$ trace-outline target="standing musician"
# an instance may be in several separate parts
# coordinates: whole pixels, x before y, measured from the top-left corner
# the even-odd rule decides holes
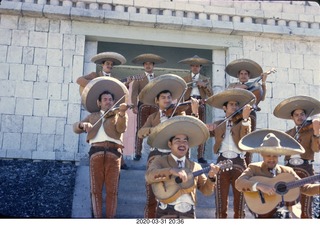
[[[208,104],[216,108],[223,109],[225,113],[225,119],[217,121],[212,124],[207,124],[210,133],[215,139],[215,143],[213,148],[214,154],[218,154],[217,163],[224,160],[228,159],[232,160],[234,166],[232,171],[220,171],[217,176],[216,197],[215,196],[216,204],[216,218],[227,218],[229,186],[232,185],[233,194],[234,218],[244,218],[244,203],[243,196],[235,187],[235,181],[245,169],[247,166],[245,160],[245,154],[239,149],[238,144],[239,141],[242,137],[251,132],[251,121],[255,119],[251,114],[252,105],[255,103],[255,97],[252,92],[242,89],[225,89],[227,90],[214,95],[207,99],[207,104]]]
[[[260,153],[263,159],[262,162],[251,163],[248,167],[239,177],[236,181],[236,188],[244,194],[246,202],[249,208],[253,213],[256,218],[293,218],[285,205],[286,202],[299,197],[300,192],[309,195],[316,195],[320,194],[320,184],[309,184],[319,179],[320,175],[307,179],[302,180],[298,175],[291,167],[279,165],[278,162],[278,158],[280,155],[284,155],[288,156],[298,154],[304,154],[304,149],[295,139],[283,132],[275,130],[263,129],[251,133],[242,138],[239,143],[239,146],[242,150],[254,153]],[[295,181],[299,179],[299,183]]]
[[[292,167],[297,174],[302,178],[307,177],[314,175],[314,171],[312,162],[314,161],[314,153],[320,151],[320,137],[319,128],[320,130],[319,118],[315,118],[313,121],[306,119],[311,116],[320,112],[320,102],[312,97],[304,96],[296,96],[285,99],[281,102],[275,107],[274,111],[274,115],[279,118],[286,119],[292,119],[295,125],[292,129],[285,132],[297,140],[305,149],[305,153],[285,157],[285,165]],[[301,218],[312,218],[312,206],[313,198],[302,194],[300,198],[301,208]]]
[[[190,172],[198,171],[202,169],[201,165],[186,158],[189,148],[199,145],[207,140],[209,136],[208,130],[205,124],[198,119],[190,116],[175,116],[165,121],[154,128],[148,139],[148,144],[156,148],[163,149],[170,149],[171,153],[164,156],[155,158],[150,165],[145,175],[147,183],[151,184],[158,200],[159,200],[156,211],[156,218],[196,218],[195,212],[196,198],[196,193],[197,189],[205,195],[210,195],[213,193],[215,184],[215,176],[220,168],[212,163],[207,169],[208,173],[208,177],[202,173],[198,176],[190,176]],[[180,178],[180,184],[177,184],[175,177]],[[167,187],[164,191],[163,187]]]
[[[173,100],[175,100],[181,97],[187,87],[185,81],[180,77],[176,75],[170,74],[167,74],[159,76],[146,85],[140,93],[139,98],[144,104],[149,105],[155,105],[160,109],[150,115],[149,115],[145,123],[138,131],[138,137],[142,139],[150,135],[157,125],[167,120],[172,116],[179,115],[185,115],[185,109],[189,108],[189,105],[182,104],[175,109],[176,105],[172,104]],[[157,201],[151,187],[151,185],[146,183],[146,204],[144,214],[144,218],[156,218],[156,213]],[[146,168],[148,169],[153,160],[159,157],[170,154],[170,149],[151,148],[151,152],[149,154]],[[191,99],[191,105],[192,111],[195,115],[198,114],[198,110],[199,104],[197,99]]]
[[[186,101],[190,100],[191,97],[195,98],[199,100],[204,100],[213,95],[213,91],[212,90],[210,78],[200,74],[200,71],[203,65],[208,65],[213,63],[213,62],[204,58],[200,58],[200,57],[196,55],[192,57],[184,59],[178,62],[189,65],[191,70],[188,75],[183,77],[187,84],[189,84],[186,92],[184,96],[184,100]],[[202,145],[198,146],[198,153],[197,157],[198,159],[198,163],[207,163],[204,157],[205,147],[203,143]],[[206,118],[206,109],[205,104],[200,104],[199,109],[199,119],[204,122]],[[191,108],[185,111],[187,115],[191,115]]]
[[[250,91],[254,93],[256,97],[256,102],[254,106],[254,110],[251,111],[251,113],[255,119],[251,121],[252,125],[252,131],[256,130],[256,122],[257,116],[255,111],[259,111],[262,110],[258,107],[259,101],[264,101],[266,94],[267,89],[266,88],[266,81],[268,73],[264,73],[260,65],[254,61],[249,59],[239,59],[233,61],[228,64],[225,70],[227,74],[233,77],[238,78],[238,82],[229,84],[228,88],[236,88],[245,89]],[[252,157],[250,153],[246,153],[246,161],[247,165],[251,163]],[[249,83],[249,79],[254,79],[252,78],[258,78],[254,81]],[[257,81],[262,80],[262,85]]]
[[[82,102],[87,110],[91,113],[84,119],[79,122],[74,123],[73,128],[74,132],[78,134],[85,132],[87,133],[87,141],[91,146],[89,153],[90,161],[90,172],[91,198],[93,210],[93,217],[100,218],[103,216],[102,211],[102,192],[104,184],[106,191],[106,218],[112,218],[116,215],[118,187],[123,144],[122,143],[122,136],[127,127],[127,116],[126,111],[129,107],[123,102],[123,97],[128,94],[127,88],[119,80],[109,77],[103,77],[92,80],[85,88],[82,97]],[[114,105],[119,102],[121,103],[117,111],[111,111]]]
[[[112,77],[111,72],[113,68],[113,66],[117,65],[121,65],[126,63],[126,58],[122,55],[118,53],[114,52],[102,52],[92,57],[91,61],[96,64],[101,65],[102,69],[103,70],[97,73],[95,72],[91,72],[90,74],[79,77],[76,82],[80,85],[80,95],[82,94],[83,90],[89,82],[95,78],[100,77],[106,76],[107,77]],[[121,160],[121,169],[128,169],[128,167],[125,162],[123,158]],[[129,85],[132,80],[128,79],[123,83],[128,87],[130,86]]]
[[[138,130],[142,127],[146,120],[149,115],[158,110],[158,108],[154,106],[147,105],[143,105],[139,100],[138,96],[141,91],[150,81],[156,77],[153,71],[155,64],[161,64],[167,61],[159,55],[147,53],[148,54],[142,54],[135,57],[132,61],[132,63],[140,65],[142,64],[144,68],[144,75],[143,79],[133,81],[132,90],[131,101],[133,105],[133,113],[137,114],[137,129],[136,136],[135,151],[135,155],[134,160],[139,161],[141,157],[142,145],[143,140],[138,137]]]

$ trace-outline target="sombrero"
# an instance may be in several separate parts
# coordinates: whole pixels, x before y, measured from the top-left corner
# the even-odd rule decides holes
[[[118,65],[125,64],[126,62],[126,60],[124,56],[118,53],[114,52],[102,52],[92,57],[91,61],[94,63],[99,64],[101,64],[106,61],[112,61],[114,65]]]
[[[320,113],[320,102],[317,100],[311,97],[307,96],[295,96],[286,99],[279,103],[275,108],[273,113],[276,117],[284,119],[291,119],[291,112],[297,109],[302,109],[306,111],[306,115],[308,116],[312,116],[316,114]]]
[[[246,135],[239,141],[238,145],[241,150],[253,153],[259,153],[275,155],[288,155],[301,154],[305,152],[305,149],[293,138],[287,134],[281,131],[269,129],[263,129],[261,130],[257,130]]]
[[[256,99],[255,95],[251,92],[244,89],[234,88],[236,89],[227,89],[217,94],[213,95],[207,99],[206,103],[212,106],[213,107],[223,109],[223,105],[225,102],[232,101],[237,101],[239,104],[239,108],[243,107],[246,103],[247,104],[253,105],[255,103]]]
[[[199,145],[204,143],[209,137],[209,131],[206,125],[200,120],[194,117],[190,116],[175,116],[161,123],[155,127],[149,136],[147,142],[150,146],[163,149],[169,149],[168,142],[170,138],[174,136],[179,134],[183,134],[187,136],[189,140],[189,147],[191,148]]]
[[[142,54],[135,57],[132,61],[132,63],[137,64],[142,64],[146,62],[152,62],[156,64],[158,64],[165,63],[166,61],[165,59],[158,55],[154,54],[146,53],[148,54]]]
[[[252,60],[248,59],[240,59],[232,61],[228,64],[225,70],[225,72],[231,76],[236,77],[237,79],[238,72],[241,70],[246,70],[250,72],[250,79],[255,78],[260,76],[263,71],[260,65]]]
[[[83,90],[81,97],[81,101],[84,107],[87,111],[91,113],[94,112],[98,112],[100,109],[97,104],[97,101],[100,94],[105,91],[109,91],[110,93],[114,94],[114,102],[116,103],[121,97],[125,95],[125,97],[118,103],[120,104],[126,102],[129,93],[127,88],[126,87],[122,82],[115,78],[111,77],[107,77],[103,76],[104,77],[99,77],[95,78],[88,83]]]
[[[184,79],[177,75],[173,74],[165,74],[160,76],[159,76],[150,81],[141,91],[139,95],[139,101],[143,102],[145,104],[152,105],[156,105],[155,100],[156,97],[159,93],[160,92],[164,90],[169,90],[172,94],[172,96],[173,100],[179,98],[187,87],[187,85]]]
[[[207,59],[199,57],[198,55],[194,55],[193,57],[184,59],[179,61],[178,63],[181,63],[191,65],[198,65],[213,64],[213,62]]]

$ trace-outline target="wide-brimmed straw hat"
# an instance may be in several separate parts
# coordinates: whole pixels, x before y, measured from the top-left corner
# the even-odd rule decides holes
[[[116,78],[102,76],[104,77],[99,77],[95,78],[88,83],[83,90],[81,97],[81,101],[84,107],[89,113],[101,111],[97,104],[97,100],[98,100],[100,94],[105,91],[108,91],[114,95],[114,103],[115,103],[121,98],[123,99],[117,104],[125,103],[127,100],[129,94],[128,90],[124,84]]]
[[[238,76],[238,72],[242,70],[246,70],[250,72],[249,77],[250,75],[250,79],[258,77],[263,73],[263,71],[260,65],[252,60],[248,59],[238,59],[229,63],[226,68],[225,71],[229,75],[237,78]]]
[[[122,55],[118,53],[114,52],[102,52],[98,54],[94,56],[93,56],[91,60],[93,63],[100,64],[104,63],[106,61],[112,61],[113,63],[113,65],[118,65],[125,64],[126,62],[126,58]]]
[[[178,63],[186,64],[191,65],[200,65],[213,64],[213,62],[207,59],[199,57],[198,55],[194,55],[193,57],[187,58],[179,61]]]
[[[142,64],[146,62],[153,62],[155,64],[159,64],[164,63],[166,62],[166,58],[165,60],[164,58],[160,56],[155,54],[148,53],[146,54],[142,54],[135,57],[132,61],[132,63],[137,64]]]
[[[178,99],[182,94],[185,89],[187,89],[187,85],[184,79],[177,75],[173,74],[166,74],[159,76],[150,81],[141,91],[139,95],[139,101],[143,102],[145,104],[152,105],[156,105],[155,100],[156,97],[161,91],[168,90],[171,92],[173,100]]]
[[[239,108],[243,107],[246,103],[247,104],[253,105],[255,103],[256,99],[255,95],[251,92],[244,89],[235,88],[233,89],[227,89],[208,98],[206,102],[208,104],[216,108],[223,109],[223,104],[229,101],[235,101],[239,103]]]
[[[239,142],[238,145],[241,150],[246,151],[252,153],[256,153],[276,155],[286,155],[303,154],[306,150],[296,140],[287,134],[281,131],[269,129],[263,129],[261,130],[257,130],[244,136]]]
[[[168,142],[170,138],[176,135],[183,134],[187,136],[189,140],[189,147],[191,148],[199,145],[204,143],[209,137],[209,131],[206,125],[200,120],[194,117],[190,116],[175,116],[161,123],[155,127],[149,136],[147,142],[150,146],[163,149],[169,149]]]
[[[276,117],[284,119],[291,119],[291,113],[295,110],[300,109],[305,110],[307,116],[312,116],[316,114],[320,113],[320,101],[308,96],[295,96],[286,99],[279,103],[275,108],[273,113]]]

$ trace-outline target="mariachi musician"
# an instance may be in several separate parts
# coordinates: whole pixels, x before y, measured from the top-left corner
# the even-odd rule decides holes
[[[182,76],[188,85],[188,89],[186,91],[184,96],[184,100],[187,101],[192,97],[199,100],[205,100],[213,94],[210,78],[199,73],[203,65],[211,65],[213,62],[207,59],[200,57],[196,55],[192,57],[184,59],[178,62],[179,63],[186,64],[190,66],[190,71],[187,76]],[[198,152],[197,156],[198,160],[198,163],[207,163],[204,157],[205,149],[205,145],[203,144],[198,147]],[[203,101],[199,106],[199,119],[204,123],[206,119],[206,107]],[[185,111],[188,116],[192,114],[191,108]]]
[[[284,100],[277,105],[274,110],[274,115],[279,118],[286,119],[292,119],[295,125],[292,129],[285,132],[297,140],[305,149],[305,153],[285,157],[285,165],[292,167],[297,174],[302,178],[314,175],[313,162],[315,153],[320,151],[320,118],[315,118],[312,120],[306,120],[310,117],[316,114],[320,113],[320,102],[312,97],[306,96],[294,96]],[[313,198],[302,194],[300,198],[301,208],[301,218],[312,218],[312,208]]]
[[[154,68],[155,64],[165,63],[167,61],[159,55],[148,53],[145,54],[142,54],[135,57],[132,61],[133,64],[143,65],[144,69],[143,77],[142,79],[133,81],[132,88],[131,101],[133,105],[133,113],[137,114],[137,128],[136,132],[135,151],[135,155],[134,160],[139,161],[141,157],[142,145],[143,140],[138,137],[138,130],[142,127],[146,120],[149,115],[158,110],[156,106],[145,105],[140,102],[138,97],[142,89],[153,79],[158,76],[154,74]]]

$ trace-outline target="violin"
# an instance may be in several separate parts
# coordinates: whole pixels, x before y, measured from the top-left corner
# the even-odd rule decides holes
[[[173,116],[181,114],[182,112],[187,110],[190,106],[191,102],[186,102],[178,104],[177,109],[176,107],[176,104],[171,104],[164,112],[167,117],[171,117],[172,114],[174,110],[176,108],[176,111],[175,112]]]
[[[109,112],[104,115],[105,120],[106,119],[110,117],[115,116],[119,111],[119,106],[117,107],[115,107],[109,110]],[[133,107],[133,105],[129,105],[127,104],[128,109],[132,109]]]
[[[309,129],[313,129],[313,124],[311,120],[307,120],[305,125],[304,125],[300,128],[299,132],[305,132],[311,130]]]

